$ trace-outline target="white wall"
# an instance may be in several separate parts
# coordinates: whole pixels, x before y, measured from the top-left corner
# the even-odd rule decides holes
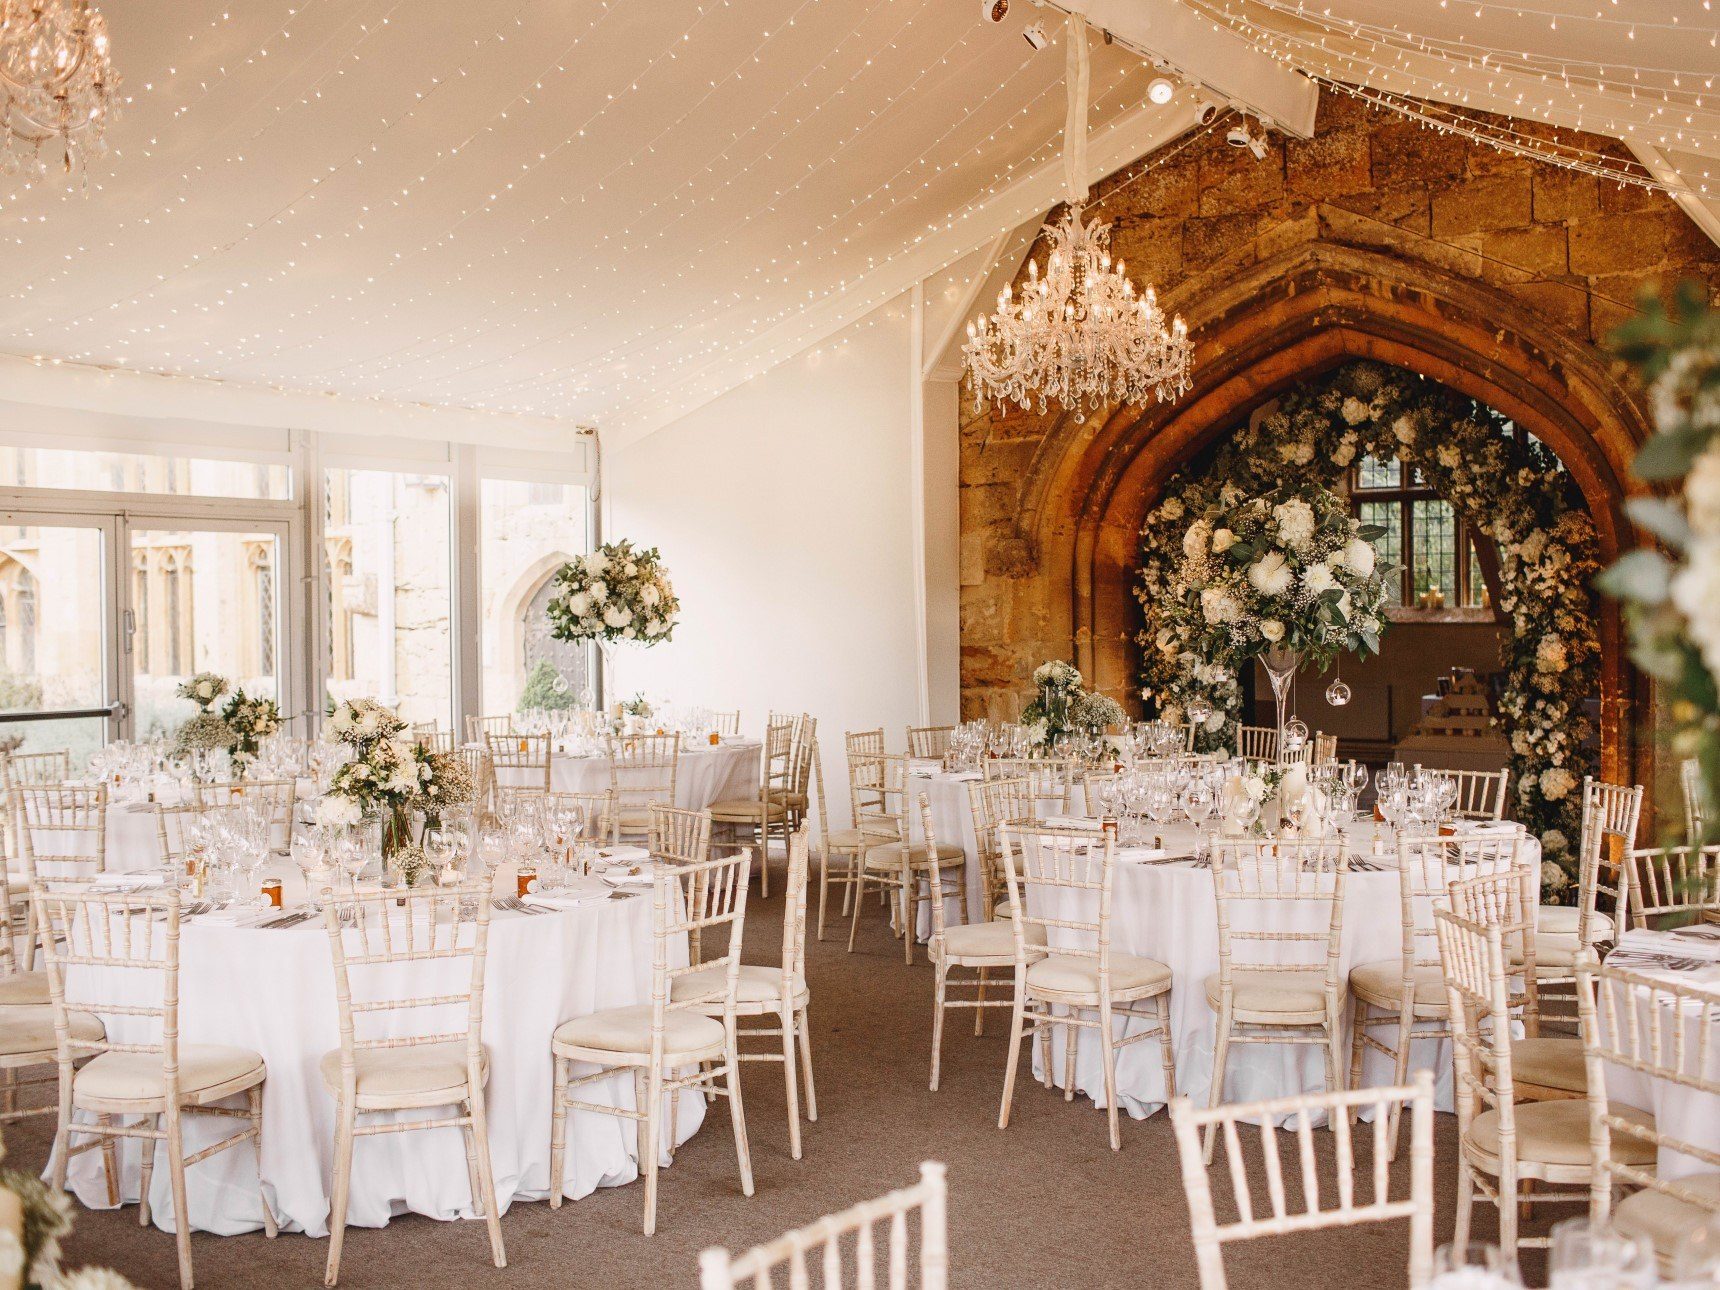
[[[811,712],[818,720],[832,818],[848,814],[842,733],[884,726],[890,748],[903,747],[905,726],[918,721],[919,688],[909,406],[919,395],[907,297],[888,303],[835,336],[636,442],[605,452],[605,536],[659,547],[682,601],[682,618],[672,643],[625,654],[618,667],[621,691],[644,690],[682,703],[741,709],[744,729],[758,733],[768,710]]]

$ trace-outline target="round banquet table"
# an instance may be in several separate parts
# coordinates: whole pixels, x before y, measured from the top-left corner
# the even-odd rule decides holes
[[[190,918],[181,930],[180,1023],[182,1042],[239,1045],[261,1052],[267,1065],[261,1176],[281,1228],[327,1235],[336,1107],[318,1072],[320,1058],[340,1045],[329,935],[319,918],[283,930],[212,925]],[[502,1213],[514,1202],[548,1197],[553,1080],[549,1038],[560,1023],[604,1008],[649,1003],[653,904],[646,894],[537,914],[492,911],[486,960],[483,1034],[490,1065],[486,1094],[496,1194]],[[404,1211],[440,1219],[475,1218],[460,1129],[451,1127],[363,1138],[355,1146],[348,1224],[377,1228]],[[193,1229],[227,1236],[261,1228],[254,1148],[245,1142],[187,1168],[188,1203]],[[572,1110],[561,1193],[570,1200],[638,1177],[635,1124],[626,1119]],[[99,1151],[72,1158],[67,1185],[86,1206],[107,1207]],[[461,959],[413,966],[448,973],[447,983],[414,978],[414,994],[464,990],[471,964]],[[189,1154],[235,1130],[235,1121],[193,1116],[185,1120]],[[634,1092],[630,1073],[586,1086],[584,1098],[632,1107]],[[116,1000],[141,987],[159,1000],[159,974],[106,969],[117,976],[105,988]],[[175,1220],[164,1160],[152,1176],[152,1218],[168,1231]],[[141,1155],[136,1144],[120,1143],[122,1200],[138,1200]],[[675,1142],[689,1139],[704,1119],[703,1098],[681,1097]],[[463,1008],[432,1018],[421,1008],[403,1024],[458,1029],[463,1023]],[[111,1038],[139,1029],[139,1019],[113,1013],[103,1018]],[[445,1112],[435,1108],[395,1118],[432,1118]]]
[[[756,740],[730,740],[727,736],[721,745],[682,745],[676,773],[676,807],[701,810],[720,800],[758,797],[760,743]],[[610,788],[611,760],[604,755],[577,755],[558,751],[551,756],[551,789],[557,792],[603,793]],[[519,768],[497,767],[497,783],[507,786],[540,782],[532,771]]]
[[[1156,959],[1172,969],[1171,1015],[1178,1090],[1204,1105],[1210,1091],[1217,1017],[1205,999],[1204,981],[1219,970],[1216,901],[1210,869],[1192,862],[1144,863],[1119,850],[1112,904],[1112,947],[1118,951]],[[1347,874],[1340,955],[1343,973],[1368,962],[1398,960],[1402,951],[1402,910],[1397,871],[1357,869]],[[1236,1102],[1279,1097],[1325,1089],[1324,1063],[1319,1046],[1232,1044],[1225,1101]],[[968,790],[982,774],[917,768],[910,773],[910,794],[926,794],[940,842],[959,842],[966,853],[965,884],[975,918],[984,917],[980,870]],[[1118,1050],[1116,1078],[1120,1107],[1138,1119],[1153,1114],[1166,1100],[1158,1043],[1149,1040]],[[1435,1070],[1438,1106],[1449,1111],[1453,1104],[1450,1041],[1429,1038],[1413,1042],[1411,1067]],[[1103,1072],[1097,1033],[1090,1028],[1078,1030],[1076,1088],[1100,1106],[1104,1104]],[[1192,825],[1182,824],[1156,828],[1171,855],[1192,855],[1197,837]],[[1390,1059],[1370,1048],[1364,1051],[1363,1085],[1389,1085],[1394,1073]],[[1375,826],[1364,820],[1350,828],[1352,857],[1371,864]],[[1053,1032],[1053,1074],[1063,1081],[1066,1027]],[[1384,865],[1394,865],[1395,837],[1384,825],[1377,827]],[[954,894],[945,901],[945,917],[951,924],[962,921],[961,899]],[[1343,1077],[1349,1078],[1349,1006],[1345,1000]],[[930,936],[930,914],[922,907],[918,930],[921,940]],[[1521,844],[1531,849],[1538,873],[1539,841],[1527,836]],[[1145,1027],[1142,1021],[1126,1020],[1123,1036]],[[986,1023],[1008,1025],[1001,1008]],[[1034,1070],[1040,1073],[1039,1045],[1033,1045]]]

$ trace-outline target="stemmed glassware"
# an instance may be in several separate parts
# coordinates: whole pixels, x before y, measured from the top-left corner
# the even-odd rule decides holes
[[[1524,1285],[1514,1256],[1495,1244],[1476,1242],[1460,1246],[1453,1244],[1442,1245],[1434,1253],[1430,1290],[1509,1290]]]

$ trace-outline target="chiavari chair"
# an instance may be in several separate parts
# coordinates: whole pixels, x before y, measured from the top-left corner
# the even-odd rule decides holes
[[[949,753],[954,727],[949,725],[907,726],[906,747],[911,758],[941,760]]]
[[[1540,1182],[1556,1186],[1589,1188],[1592,1168],[1588,1106],[1584,1100],[1563,1099],[1517,1102],[1512,1045],[1506,1037],[1510,1027],[1509,971],[1501,926],[1481,926],[1443,908],[1434,913],[1448,993],[1448,1010],[1453,1042],[1456,1102],[1459,1136],[1459,1176],[1454,1245],[1468,1243],[1476,1192],[1498,1208],[1500,1245],[1515,1258],[1521,1246],[1547,1246],[1548,1238],[1521,1238],[1517,1225],[1522,1183]],[[1588,1192],[1543,1192],[1537,1198],[1540,1204],[1587,1203]],[[1623,1154],[1635,1164],[1653,1164],[1654,1148],[1636,1142]]]
[[[465,1141],[471,1204],[486,1220],[494,1266],[506,1266],[494,1186],[484,1094],[490,1063],[482,1041],[484,977],[490,910],[488,883],[452,887],[333,894],[325,901],[324,916],[330,942],[339,1019],[340,1046],[324,1055],[319,1065],[324,1086],[337,1103],[337,1117],[326,1285],[336,1285],[343,1248],[356,1137],[458,1126]],[[453,1108],[451,1116],[403,1119],[392,1113],[360,1125],[359,1116],[443,1108]]]
[[[661,735],[609,736],[606,745],[610,774],[610,792],[615,808],[615,835],[618,840],[624,837],[644,838],[648,835],[651,805],[675,806],[681,742],[679,733]]]
[[[614,819],[614,805],[608,791],[595,792],[553,791],[541,796],[541,807],[546,813],[546,820],[554,814],[574,812],[583,820],[577,837],[600,842],[613,839]],[[564,843],[574,839],[561,839]]]
[[[452,753],[455,748],[455,732],[433,729],[413,736],[413,742],[429,753]]]
[[[1115,786],[1125,777],[1121,773],[1090,771],[1080,777],[1084,813],[1089,817],[1098,818],[1105,813],[1104,798],[1107,792]]]
[[[1444,1040],[1450,1036],[1445,1023],[1447,1000],[1433,920],[1433,910],[1449,906],[1449,887],[1453,877],[1501,873],[1512,877],[1527,890],[1538,890],[1538,877],[1517,864],[1519,838],[1515,831],[1508,834],[1459,837],[1413,837],[1399,833],[1397,844],[1401,931],[1400,953],[1396,958],[1355,965],[1349,973],[1352,1039],[1349,1087],[1361,1087],[1364,1053],[1370,1049],[1393,1061],[1392,1085],[1403,1085],[1408,1078],[1414,1043]],[[1531,1009],[1525,1019],[1530,1035],[1535,1035],[1538,1021]],[[1395,1118],[1389,1136],[1390,1150],[1395,1153],[1398,1135]],[[1534,947],[1532,939],[1522,938],[1521,947],[1532,956]],[[1535,971],[1532,957],[1525,969]]]
[[[711,805],[712,820],[723,828],[726,844],[734,847],[753,846],[757,848],[761,898],[769,898],[768,848],[772,836],[785,842],[790,832],[790,809],[786,798],[793,780],[796,748],[796,719],[771,714],[760,753],[760,776],[755,797],[719,800]]]
[[[1576,906],[1544,905],[1538,910],[1536,963],[1541,993],[1575,1014],[1575,959],[1580,950],[1616,940],[1624,919],[1620,885],[1626,854],[1635,846],[1643,796],[1643,787],[1618,785],[1584,777]],[[1601,897],[1607,897],[1606,908],[1601,907]]]
[[[4,1008],[5,1024],[0,1026],[0,1125],[31,1115],[54,1111],[53,1102],[22,1111],[19,1106],[20,1095],[57,1085],[57,1047],[47,971],[28,969],[20,959],[10,927],[0,944],[0,1008]],[[10,908],[13,897],[5,870],[0,866],[0,908]],[[77,1026],[81,1033],[102,1033],[99,1019],[81,1014]],[[37,1077],[20,1078],[20,1072],[41,1067]]]
[[[741,732],[741,710],[722,710],[712,712],[711,717],[714,730],[720,735],[734,737],[738,737]]]
[[[1621,926],[1627,909],[1631,926],[1640,930],[1654,927],[1657,921],[1699,921],[1720,907],[1720,843],[1707,846],[1683,846],[1633,849],[1627,852],[1621,869],[1619,905]]]
[[[940,886],[942,870],[965,868],[966,852],[958,845],[912,838],[912,809],[907,785],[909,758],[903,754],[886,754],[861,760],[862,769],[869,768],[876,778],[865,787],[879,802],[877,811],[858,817],[856,823],[870,842],[863,853],[850,921],[849,952],[853,951],[861,908],[868,885],[892,898],[906,963],[912,964],[919,905],[932,897],[924,885]],[[964,922],[973,922],[963,883]]]
[[[541,793],[548,792],[552,785],[553,754],[551,737],[548,733],[490,732],[484,737],[490,763],[498,786],[510,788],[528,788]]]
[[[944,870],[928,880],[937,885],[930,900],[932,934],[926,951],[934,969],[934,1007],[930,1091],[939,1088],[944,1017],[947,1009],[974,1009],[976,1036],[982,1034],[985,1008],[1014,1008],[1012,997],[1001,991],[990,1000],[986,996],[991,974],[1011,975],[1016,963],[1013,923],[994,919],[949,926],[945,908]],[[923,836],[935,845],[935,828],[928,796],[921,794],[918,800]],[[1026,933],[1030,947],[1045,945],[1044,928],[1032,923]],[[982,796],[971,791],[991,786],[970,784],[970,804],[979,812]],[[985,829],[990,836],[981,846],[995,846],[999,827],[988,823]],[[951,871],[955,882],[965,884],[965,872]],[[960,992],[957,998],[950,998],[951,989]],[[1002,785],[1016,781],[995,781]],[[976,835],[980,817],[976,814]]]
[[[1223,1102],[1230,1047],[1239,1044],[1320,1046],[1329,1092],[1342,1089],[1341,1035],[1344,981],[1340,956],[1347,854],[1344,840],[1299,841],[1216,841],[1211,860],[1217,915],[1220,970],[1203,981],[1206,1001],[1217,1017],[1210,1106]],[[1210,1161],[1213,1138],[1209,1128],[1206,1151]],[[1304,924],[1309,930],[1288,930]]]
[[[514,730],[512,713],[493,716],[466,716],[466,727],[467,741],[471,743],[485,744],[490,734],[506,735]]]
[[[970,811],[973,820],[982,895],[982,908],[988,920],[1008,921],[1009,916],[1006,883],[999,830],[1002,825],[1031,823],[1038,818],[1038,805],[1033,796],[1031,782],[1025,779],[993,779],[970,783],[968,787]],[[976,1019],[976,1027],[984,1022],[982,1012]]]
[[[787,831],[792,832],[803,826],[809,810],[813,759],[816,755],[817,744],[816,733],[817,721],[809,714],[803,713],[792,717],[772,715],[772,721],[788,721],[792,728],[790,752],[784,785],[771,789],[771,799],[788,807]]]
[[[1386,1089],[1331,1090],[1199,1110],[1184,1096],[1171,1103],[1171,1117],[1194,1236],[1194,1255],[1203,1290],[1225,1290],[1225,1246],[1235,1242],[1409,1219],[1409,1285],[1414,1290],[1428,1284],[1433,1272],[1433,1074],[1420,1069],[1410,1084]],[[1200,1137],[1216,1130],[1225,1142],[1225,1162],[1238,1218],[1220,1224]],[[1396,1122],[1409,1107],[1410,1129],[1409,1193],[1393,1199],[1387,1124]],[[1314,1118],[1321,1114],[1336,1129],[1332,1177],[1324,1181],[1314,1143]],[[1373,1110],[1373,1137],[1366,1176],[1355,1156],[1355,1115]],[[1287,1187],[1278,1124],[1284,1119],[1295,1137],[1296,1187]],[[1252,1124],[1259,1140],[1259,1164],[1252,1169],[1241,1133]],[[1256,1199],[1255,1176],[1263,1176],[1267,1194]]]
[[[819,901],[816,938],[823,941],[829,892],[832,884],[840,889],[842,901],[838,916],[846,916],[857,885],[860,861],[869,840],[859,828],[832,829],[828,811],[822,760],[815,740],[812,763],[819,829]]]
[[[843,1267],[852,1260],[859,1286],[887,1285],[893,1290],[947,1290],[948,1268],[945,1168],[940,1162],[921,1163],[919,1183],[828,1216],[736,1256],[717,1246],[700,1254],[700,1290],[760,1290],[782,1279],[792,1287],[812,1285],[809,1268],[819,1268],[818,1284],[829,1290],[845,1285]],[[909,1263],[909,1220],[916,1212],[920,1218],[917,1257]],[[887,1222],[887,1232],[880,1238],[874,1229]],[[910,1282],[910,1273],[917,1267],[918,1280]]]
[[[480,821],[490,816],[496,786],[493,763],[486,744],[469,742],[446,750],[453,756],[458,757],[464,766],[473,785],[473,812]]]
[[[1680,763],[1680,786],[1685,819],[1687,841],[1693,845],[1700,845],[1706,841],[1709,823],[1706,790],[1703,783],[1700,762],[1695,759],[1686,759]]]
[[[1022,1040],[1029,1033],[1039,1042],[1046,1088],[1053,1083],[1051,1031],[1061,1027],[1064,1045],[1065,1100],[1075,1096],[1079,1032],[1096,1030],[1101,1056],[1110,1147],[1121,1149],[1115,1072],[1116,1054],[1124,1046],[1150,1039],[1159,1040],[1167,1101],[1176,1095],[1169,1008],[1172,979],[1170,967],[1156,960],[1111,949],[1111,925],[1116,846],[1108,833],[1099,846],[1090,832],[1005,825],[1001,832],[1010,906],[1015,972],[1011,1035],[998,1127],[1008,1127]],[[1137,1032],[1118,1039],[1115,1024],[1119,1017],[1146,1023]]]
[[[14,832],[24,873],[30,880],[57,885],[91,882],[106,872],[108,791],[105,784],[82,786],[20,786],[10,790]]]
[[[165,1150],[173,1208],[180,1282],[184,1290],[194,1285],[185,1167],[249,1140],[261,1158],[265,1064],[261,1054],[236,1046],[181,1043],[179,1015],[181,904],[177,889],[117,894],[32,883],[32,897],[43,923],[42,942],[48,969],[59,1080],[58,1119],[52,1181],[56,1193],[64,1190],[70,1156],[93,1148],[102,1151],[110,1202],[118,1204],[117,1144],[128,1139],[142,1143],[139,1223],[149,1225],[153,1171],[158,1148]],[[187,1156],[182,1122],[192,1115],[239,1119],[244,1128]],[[272,1239],[278,1229],[259,1175],[258,1184],[265,1231]],[[118,1015],[125,1024],[120,1034],[106,1033],[93,1015]],[[218,1105],[242,1094],[246,1104],[242,1109]],[[93,1119],[73,1120],[78,1111]]]
[[[1510,773],[1505,768],[1498,771],[1452,770],[1430,766],[1427,771],[1456,785],[1456,797],[1450,812],[1453,817],[1473,821],[1498,821],[1503,819]],[[1418,771],[1423,769],[1419,764],[1414,768]]]
[[[804,1081],[806,1120],[816,1123],[817,1111],[812,1066],[809,1014],[810,994],[805,967],[806,909],[810,846],[805,828],[796,831],[789,840],[787,880],[780,952],[775,963],[739,965],[734,1005],[738,1040],[769,1039],[779,1042],[775,1051],[739,1051],[740,1062],[780,1062],[784,1067],[791,1156],[800,1160],[802,1153],[800,1123],[801,1085]],[[708,1014],[720,1018],[728,972],[722,965],[675,979],[671,997],[674,1002],[705,1003]],[[741,1026],[738,1022],[768,1017],[775,1025]]]
[[[1577,960],[1578,1001],[1586,1062],[1591,1157],[1595,1163],[1590,1189],[1590,1217],[1610,1223],[1621,1233],[1651,1241],[1663,1276],[1672,1276],[1672,1259],[1685,1235],[1720,1213],[1720,1157],[1694,1120],[1646,1118],[1639,1109],[1614,1103],[1609,1093],[1608,1075],[1628,1071],[1638,1078],[1710,1100],[1720,1096],[1715,1035],[1720,1031],[1720,994],[1714,988],[1600,964],[1591,950]],[[1661,1153],[1676,1153],[1704,1167],[1696,1172],[1673,1174],[1654,1167]],[[1621,1185],[1638,1188],[1614,1202],[1614,1190]]]
[[[649,808],[649,822],[647,830],[647,848],[654,859],[673,864],[701,864],[709,858],[713,822],[711,812],[656,804]]]
[[[558,1209],[562,1200],[568,1111],[576,1110],[634,1120],[637,1126],[638,1165],[646,1180],[643,1233],[655,1232],[660,1140],[664,1135],[664,1094],[688,1088],[728,1099],[744,1194],[754,1193],[740,1085],[736,1009],[740,960],[751,856],[744,850],[687,867],[659,867],[653,877],[653,954],[650,1003],[607,1009],[563,1023],[551,1038],[554,1063],[554,1112],[551,1146],[551,1206]],[[626,1070],[634,1075],[634,1107],[574,1099],[569,1093]],[[677,979],[715,969],[724,977],[719,1015],[712,1015],[717,1000],[675,1001],[672,996]],[[681,957],[680,944],[697,931],[709,952],[703,962],[671,968],[671,959]],[[574,1063],[594,1064],[596,1071],[574,1077]]]
[[[1170,1110],[1190,1212],[1201,1290],[1226,1290],[1223,1247],[1234,1242],[1372,1223],[1410,1220],[1408,1286],[1427,1286],[1432,1272],[1434,1208],[1434,1091],[1432,1073],[1419,1071],[1409,1086],[1330,1091],[1198,1110],[1186,1096],[1171,1102]],[[1200,1137],[1216,1132],[1223,1138],[1237,1219],[1219,1224]],[[1411,1167],[1407,1194],[1393,1198],[1388,1129],[1407,1107],[1411,1121]],[[1334,1177],[1323,1181],[1313,1138],[1313,1116],[1322,1114],[1335,1129]],[[1354,1117],[1373,1110],[1369,1175],[1362,1175],[1356,1156]],[[1298,1186],[1287,1186],[1277,1124],[1288,1117],[1295,1140]],[[1251,1166],[1241,1125],[1257,1125],[1258,1164]],[[1257,1198],[1254,1178],[1263,1176],[1266,1196]]]
[[[1026,780],[1040,816],[1066,814],[1072,810],[1077,766],[1074,758],[991,758],[985,762],[985,779],[990,780]]]
[[[1533,865],[1526,861],[1517,873],[1502,871],[1454,881],[1448,889],[1449,907],[1457,916],[1482,927],[1499,927],[1510,975],[1506,1003],[1514,1017],[1532,1018],[1538,1015],[1539,981],[1529,965],[1539,966],[1536,950],[1536,912]],[[1581,1042],[1577,1038],[1538,1035],[1536,1022],[1525,1020],[1525,1038],[1511,1035],[1514,1088],[1518,1100],[1552,1100],[1585,1096],[1586,1078]]]
[[[230,808],[253,803],[261,803],[269,817],[272,845],[285,846],[290,836],[293,813],[297,801],[296,782],[292,779],[271,778],[205,782],[193,784],[193,800],[201,810]]]
[[[1279,731],[1274,727],[1248,725],[1242,724],[1237,727],[1237,756],[1241,759],[1274,762],[1278,759],[1279,743]]]
[[[868,731],[847,732],[845,736],[845,751],[848,757],[881,755],[886,752],[884,732],[882,728]]]

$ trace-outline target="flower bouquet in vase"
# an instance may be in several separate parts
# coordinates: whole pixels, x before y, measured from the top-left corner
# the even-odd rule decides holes
[[[1258,658],[1272,685],[1281,750],[1290,688],[1296,672],[1309,661],[1324,669],[1341,652],[1377,653],[1384,628],[1387,568],[1378,561],[1373,543],[1386,534],[1381,526],[1360,524],[1342,497],[1316,485],[1281,489],[1227,508],[1217,507],[1188,528],[1166,618],[1202,664],[1238,670]]]
[[[1022,708],[1021,721],[1029,745],[1036,751],[1051,752],[1075,736],[1098,738],[1110,726],[1123,723],[1126,718],[1121,706],[1107,696],[1085,689],[1082,674],[1071,664],[1062,660],[1051,660],[1038,667],[1033,674],[1035,693]]]
[[[385,861],[412,843],[412,815],[425,787],[433,781],[432,755],[423,746],[403,736],[407,724],[376,700],[362,698],[345,701],[334,709],[323,732],[326,740],[344,746],[348,758],[334,770],[328,789],[315,811],[317,823],[333,827],[350,827],[378,819],[382,829],[381,845]]]
[[[609,692],[618,692],[615,675],[616,649],[625,644],[651,646],[670,639],[677,624],[680,605],[657,548],[638,548],[629,540],[602,544],[588,554],[569,561],[555,574],[555,592],[547,607],[553,638],[573,642],[595,641],[603,656]]]

